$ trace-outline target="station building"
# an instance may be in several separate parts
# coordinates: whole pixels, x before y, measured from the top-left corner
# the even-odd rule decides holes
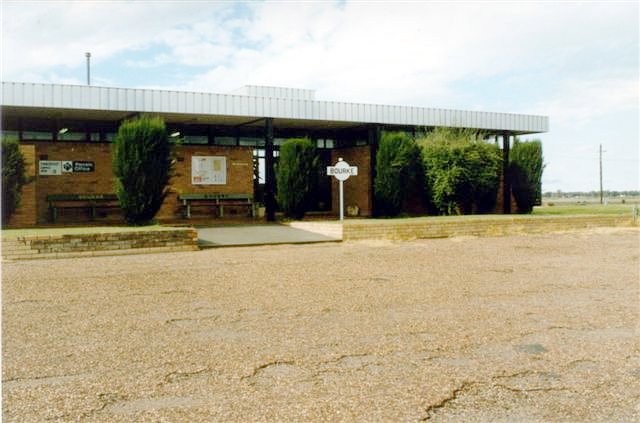
[[[122,121],[144,114],[163,117],[170,135],[176,138],[174,172],[167,197],[157,216],[159,221],[184,219],[184,202],[180,198],[186,194],[243,194],[266,206],[266,219],[274,219],[275,166],[280,146],[287,138],[308,137],[317,146],[323,169],[341,158],[358,168],[358,175],[345,182],[345,204],[362,216],[371,216],[374,212],[373,182],[375,175],[375,156],[382,131],[421,131],[436,127],[468,128],[480,131],[501,142],[504,158],[508,159],[511,136],[548,132],[548,118],[543,116],[387,105],[352,103],[315,100],[314,90],[258,86],[246,86],[228,94],[34,83],[2,82],[1,110],[3,135],[17,138],[28,164],[29,183],[23,187],[21,204],[12,218],[11,226],[22,227],[51,224],[51,198],[67,195],[90,199],[113,193],[114,180],[111,162],[111,144]],[[338,215],[337,181],[325,176],[320,178],[314,194],[314,210]],[[61,210],[57,217],[59,222],[80,223],[90,218],[101,219],[117,218],[118,213],[103,211],[89,215],[81,205],[77,209]],[[511,208],[509,181],[502,177],[498,211],[509,213]],[[227,216],[243,212],[230,207]]]

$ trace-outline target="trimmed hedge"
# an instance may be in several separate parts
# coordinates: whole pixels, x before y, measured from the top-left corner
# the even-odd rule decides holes
[[[112,151],[113,172],[116,178],[115,189],[126,221],[131,224],[141,225],[150,223],[163,203],[167,193],[167,186],[170,178],[171,160],[171,148],[164,122],[160,117],[142,116],[137,118],[123,122],[118,131]]]
[[[19,142],[15,139],[3,137],[1,142],[2,154],[2,225],[5,226],[9,221],[19,204],[23,185],[27,182],[25,161],[22,153],[19,148]]]
[[[276,170],[277,194],[277,203],[286,216],[297,219],[301,219],[309,209],[311,188],[314,184],[314,179],[318,172],[319,162],[314,144],[307,138],[288,139],[281,145],[279,160]]]

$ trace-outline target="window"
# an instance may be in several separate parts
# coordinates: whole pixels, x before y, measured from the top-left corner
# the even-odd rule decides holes
[[[236,139],[235,137],[225,136],[216,136],[214,140],[215,145],[235,146],[236,144]]]
[[[18,140],[19,138],[19,131],[11,131],[3,130],[2,133],[2,138],[5,138]]]
[[[187,135],[183,136],[184,144],[208,144],[208,136],[206,135]]]
[[[37,140],[52,141],[53,139],[53,133],[50,131],[44,132],[46,131],[23,131],[23,140]]]
[[[68,131],[61,133],[60,131],[58,134],[58,141],[86,141],[87,137],[85,132],[71,132],[67,130]]]
[[[266,143],[265,142],[263,138],[253,137],[240,137],[239,140],[239,145],[242,146],[262,146]]]
[[[317,148],[323,149],[325,148],[327,149],[334,148],[334,140],[332,139],[325,139],[319,138],[321,139],[317,139]]]

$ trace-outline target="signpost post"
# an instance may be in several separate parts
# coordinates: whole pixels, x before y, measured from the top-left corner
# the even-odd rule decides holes
[[[327,166],[327,176],[333,176],[339,181],[340,213],[340,221],[344,221],[344,204],[343,183],[351,176],[357,176],[358,172],[357,166],[351,166],[345,161],[341,158],[339,158],[335,166]]]

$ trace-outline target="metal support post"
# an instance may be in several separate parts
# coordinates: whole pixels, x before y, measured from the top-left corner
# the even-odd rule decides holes
[[[503,214],[511,214],[511,184],[509,170],[509,163],[510,141],[510,135],[506,130],[503,134]]]
[[[274,137],[273,118],[265,118],[265,191],[264,196],[266,216],[266,221],[275,221],[276,202],[275,197],[275,178],[274,147],[273,143]]]

